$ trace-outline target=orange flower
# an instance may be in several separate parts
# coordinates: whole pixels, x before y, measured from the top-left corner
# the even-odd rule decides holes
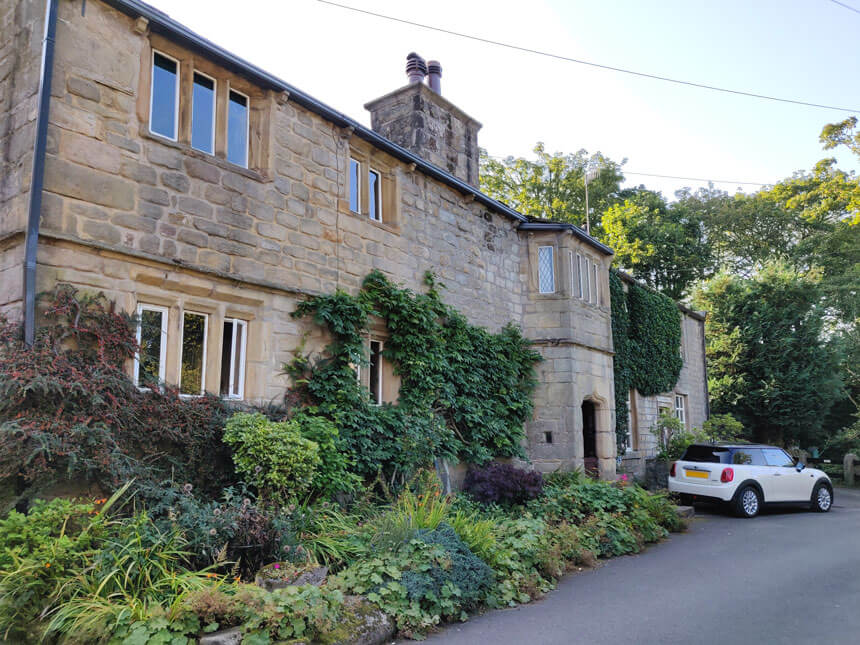
[[[52,565],[50,563],[46,563],[45,566],[47,568],[48,568]]]

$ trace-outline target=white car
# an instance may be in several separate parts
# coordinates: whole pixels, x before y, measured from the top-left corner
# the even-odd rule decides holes
[[[683,503],[690,504],[701,501],[728,503],[739,516],[749,518],[756,516],[764,504],[804,504],[819,512],[828,512],[833,505],[833,486],[828,476],[820,470],[805,467],[781,448],[757,444],[691,444],[680,459],[671,465],[668,486],[670,491],[679,494]]]

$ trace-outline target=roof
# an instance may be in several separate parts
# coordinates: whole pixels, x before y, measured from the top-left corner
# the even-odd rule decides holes
[[[521,230],[569,230],[580,239],[607,255],[612,255],[613,251],[574,225],[549,222],[530,222],[528,218],[510,207],[492,198],[451,174],[398,145],[342,113],[332,108],[288,83],[235,55],[196,33],[156,8],[138,0],[102,0],[107,4],[134,18],[142,17],[148,19],[150,32],[162,35],[206,56],[229,70],[242,75],[264,88],[289,93],[290,100],[315,113],[338,126],[352,129],[354,134],[405,163],[413,164],[425,174],[464,194],[473,196],[475,201],[495,212],[518,222]],[[547,224],[536,228],[535,224]]]
[[[691,445],[703,447],[733,449],[751,449],[749,448],[761,449],[765,448],[780,449],[779,447],[765,444],[734,442],[719,442],[709,443],[697,442]]]

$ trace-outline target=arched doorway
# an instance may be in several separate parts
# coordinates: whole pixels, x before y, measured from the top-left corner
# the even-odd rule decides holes
[[[598,473],[598,463],[596,433],[596,407],[593,401],[589,400],[584,400],[581,407],[582,412],[583,451],[584,467],[586,474],[597,477]]]

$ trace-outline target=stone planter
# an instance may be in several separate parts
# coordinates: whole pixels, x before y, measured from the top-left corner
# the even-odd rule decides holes
[[[668,487],[668,479],[671,462],[654,458],[646,459],[645,479],[646,489],[651,490],[664,489]]]
[[[262,568],[255,577],[255,584],[269,592],[289,586],[298,586],[307,585],[320,586],[325,582],[328,571],[328,567],[297,567],[289,563],[273,563]]]

